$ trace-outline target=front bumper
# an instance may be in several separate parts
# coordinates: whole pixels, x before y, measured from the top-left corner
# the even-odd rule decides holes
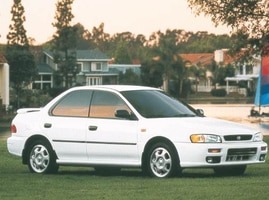
[[[197,144],[191,143],[177,143],[176,146],[179,156],[180,161],[180,165],[182,168],[187,167],[205,167],[224,166],[239,165],[243,165],[261,163],[265,163],[267,154],[267,144],[263,142],[250,142],[246,143],[221,143],[215,144],[205,143],[201,144],[201,143]]]

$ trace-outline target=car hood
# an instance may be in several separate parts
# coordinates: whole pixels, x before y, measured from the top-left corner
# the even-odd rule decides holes
[[[206,117],[183,117],[185,118],[180,118],[152,119],[152,120],[153,125],[163,132],[163,131],[168,132],[176,132],[188,134],[202,134],[200,133],[209,134],[216,134],[221,136],[225,135],[242,134],[254,134],[258,132],[259,132],[259,130],[240,124],[229,121],[212,118]]]

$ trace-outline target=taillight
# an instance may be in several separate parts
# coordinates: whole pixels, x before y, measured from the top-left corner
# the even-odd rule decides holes
[[[11,133],[16,133],[17,131],[16,126],[13,124],[11,124],[10,129]]]

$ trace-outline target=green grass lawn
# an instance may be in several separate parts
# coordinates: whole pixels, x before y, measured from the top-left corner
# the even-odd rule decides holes
[[[230,176],[224,177],[215,176],[212,169],[192,169],[184,170],[181,177],[165,179],[150,178],[142,175],[141,171],[137,169],[124,169],[120,174],[100,175],[96,174],[92,168],[86,167],[60,167],[59,172],[53,175],[43,175],[30,173],[27,166],[21,164],[21,159],[11,155],[6,151],[6,140],[0,140],[0,200],[21,199],[46,199],[51,200],[55,199],[59,200],[66,199],[108,199],[143,199],[150,200],[163,199],[168,200],[173,199],[178,200],[182,199],[191,200],[199,200],[203,199],[208,200],[212,199],[216,200],[220,199],[231,200],[248,200],[259,199],[264,200],[269,198],[269,157],[267,157],[267,164],[253,165],[248,166],[245,175],[234,177]],[[265,136],[265,141],[269,144],[269,136]]]

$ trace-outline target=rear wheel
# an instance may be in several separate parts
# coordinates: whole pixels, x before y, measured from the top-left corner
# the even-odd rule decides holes
[[[145,161],[145,168],[147,172],[150,176],[161,178],[164,178],[173,176],[179,168],[178,160],[176,154],[170,146],[165,143],[161,142],[152,146],[147,153]]]
[[[50,146],[50,145],[43,141],[37,141],[33,143],[32,144],[29,149],[28,154],[28,167],[31,172],[40,173],[53,173],[57,172],[59,167],[56,163],[56,157]]]
[[[237,165],[239,166],[234,166],[220,167],[214,168],[214,172],[218,175],[223,175],[221,176],[230,175],[235,176],[239,175],[243,175],[245,171],[247,166],[245,165]]]

